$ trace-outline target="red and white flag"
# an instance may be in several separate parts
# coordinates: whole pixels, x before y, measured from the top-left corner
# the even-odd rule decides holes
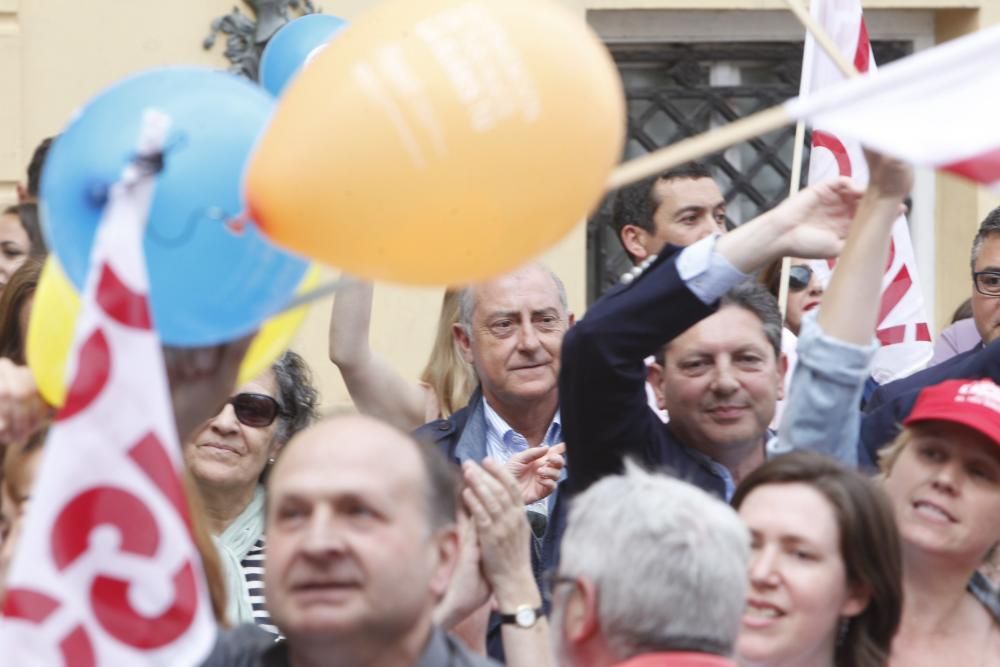
[[[121,181],[115,184],[96,236],[72,350],[67,398],[48,436],[17,553],[12,565],[0,623],[0,644],[4,665],[62,665],[81,667],[96,665],[195,665],[211,650],[216,631],[200,558],[194,544],[187,505],[180,479],[180,451],[159,339],[152,326],[148,295],[149,287],[142,244],[143,232],[154,191],[155,177],[139,160],[125,168]],[[138,144],[139,158],[159,153],[170,119],[157,111],[146,111]]]
[[[995,26],[951,41],[887,65],[876,74],[832,85],[787,102],[784,107],[793,119],[802,120],[843,140],[851,139],[884,153],[920,165],[949,171],[992,187],[1000,187],[1000,125],[991,96],[1000,84],[1000,26]],[[821,8],[858,4],[845,0],[826,0]],[[826,59],[817,50],[816,60]]]
[[[868,97],[857,97],[858,106],[865,105],[865,110],[846,107],[847,98],[837,94],[827,113],[810,106],[834,85],[843,84],[845,77],[809,34],[806,39],[799,102],[799,119],[808,117],[812,126],[812,147],[809,164],[808,183],[818,183],[841,175],[850,177],[862,185],[868,182],[868,171],[860,143],[881,148],[869,138],[881,133],[867,109]],[[882,301],[878,318],[877,337],[882,345],[874,357],[872,376],[882,384],[921,369],[932,356],[933,347],[906,216],[900,216],[893,228],[890,257],[882,283]],[[837,45],[841,53],[862,73],[874,72],[876,68],[859,0],[814,0],[811,4],[812,14]],[[919,109],[898,107],[890,109],[881,106],[883,120],[898,128],[901,121],[918,114]],[[920,143],[928,125],[908,135],[899,135],[906,143]],[[814,262],[813,267],[826,279],[832,263]],[[839,114],[849,111],[856,115],[848,122],[842,121]],[[886,153],[899,155],[898,151],[885,148]],[[862,80],[855,80],[846,85],[858,84]]]

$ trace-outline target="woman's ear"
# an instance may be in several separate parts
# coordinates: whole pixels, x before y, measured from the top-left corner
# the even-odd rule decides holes
[[[871,600],[872,594],[870,587],[866,585],[857,585],[850,588],[849,593],[840,610],[841,617],[853,617],[862,613],[867,607]]]

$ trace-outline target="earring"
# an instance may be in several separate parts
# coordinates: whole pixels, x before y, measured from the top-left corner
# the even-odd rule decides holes
[[[851,619],[850,617],[843,617],[840,622],[838,632],[838,636],[836,641],[836,645],[838,646],[842,645],[845,640],[849,630]]]
[[[275,463],[275,459],[274,457],[270,457],[269,459],[268,457],[268,463],[269,465],[273,465]]]

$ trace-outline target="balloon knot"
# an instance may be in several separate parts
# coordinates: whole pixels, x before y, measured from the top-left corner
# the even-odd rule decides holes
[[[234,234],[240,237],[244,232],[249,222],[249,219],[246,213],[242,213],[230,219],[225,222],[226,228]]]
[[[151,175],[156,174],[162,171],[164,167],[164,151],[156,151],[154,152],[138,154],[134,159],[134,163],[143,175]]]

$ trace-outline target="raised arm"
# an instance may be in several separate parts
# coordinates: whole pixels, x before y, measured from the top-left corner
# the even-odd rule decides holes
[[[871,358],[877,346],[873,343],[881,297],[880,286],[889,249],[893,225],[902,210],[902,201],[912,187],[912,170],[904,164],[873,153],[866,153],[870,172],[870,184],[859,206],[856,218],[815,320],[806,318],[798,346],[798,358],[779,434],[782,449],[807,448],[828,454],[851,466],[857,466],[857,444],[860,415],[860,399]]]
[[[429,389],[414,381],[407,380],[370,349],[369,338],[373,293],[373,283],[349,279],[350,283],[339,289],[334,299],[329,330],[329,357],[340,371],[351,398],[360,412],[380,418],[405,431],[411,431],[424,423]]]
[[[567,444],[570,492],[581,491],[602,476],[620,471],[624,455],[633,455],[646,464],[658,465],[664,463],[657,449],[662,422],[649,410],[645,396],[645,368],[643,360],[712,312],[717,299],[752,272],[781,256],[830,257],[839,253],[861,194],[848,180],[842,179],[806,189],[767,213],[718,239],[706,238],[683,250],[668,247],[641,275],[628,284],[614,289],[592,306],[584,318],[568,331],[563,345],[560,396],[563,431]]]

